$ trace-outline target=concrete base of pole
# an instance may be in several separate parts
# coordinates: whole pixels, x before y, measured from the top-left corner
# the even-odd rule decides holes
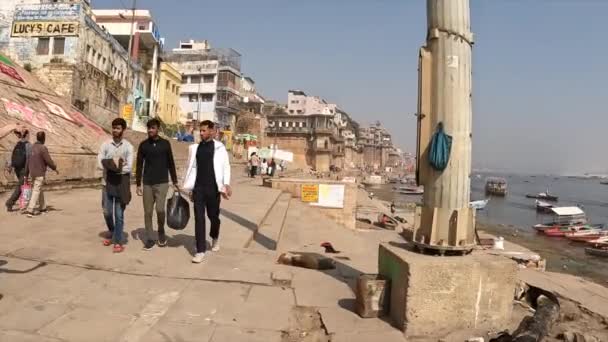
[[[424,250],[435,250],[442,254],[447,251],[457,251],[467,253],[471,251],[476,246],[474,229],[475,225],[475,210],[467,207],[459,209],[439,208],[431,208],[423,207],[421,211],[421,215],[414,228],[414,236],[413,240],[419,249],[424,252]]]
[[[390,280],[390,316],[394,324],[403,331],[408,340],[435,338],[441,338],[455,331],[469,329],[495,331],[504,329],[510,323],[516,280],[517,264],[507,258],[474,253],[461,257],[441,257],[424,255],[410,251],[408,244],[382,243],[379,248],[379,274]]]

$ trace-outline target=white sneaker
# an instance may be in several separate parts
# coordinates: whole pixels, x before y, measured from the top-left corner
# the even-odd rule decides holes
[[[203,262],[204,260],[205,253],[196,253],[192,260],[193,263],[198,263],[196,264]]]
[[[214,252],[218,252],[220,249],[220,247],[218,239],[213,239],[212,241],[212,245],[211,250]]]

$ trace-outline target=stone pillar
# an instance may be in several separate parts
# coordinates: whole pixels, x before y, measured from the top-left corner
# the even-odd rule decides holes
[[[427,0],[428,29],[426,46],[421,50],[420,76],[419,133],[420,159],[419,178],[425,189],[421,222],[421,226],[416,228],[415,241],[420,247],[436,249],[442,252],[449,250],[467,251],[472,249],[475,243],[474,234],[475,211],[470,209],[471,133],[472,112],[471,99],[471,64],[472,34],[470,30],[470,17],[469,0]],[[447,168],[442,171],[432,169],[425,158],[428,153],[429,141],[439,123],[443,123],[446,134],[452,136],[451,156]]]

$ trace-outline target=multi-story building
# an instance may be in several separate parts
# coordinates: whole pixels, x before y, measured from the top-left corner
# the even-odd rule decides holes
[[[154,22],[151,12],[147,10],[101,9],[92,10],[95,22],[104,30],[113,36],[125,50],[131,50],[131,59],[141,67],[134,71],[134,81],[133,88],[128,100],[130,107],[135,114],[134,119],[143,122],[149,117],[155,117],[160,107],[158,106],[160,67],[160,57],[165,39],[161,38],[158,25]]]
[[[165,60],[173,64],[182,73],[182,85],[180,89],[180,105],[183,116],[180,121],[184,122],[193,121],[211,120],[219,124],[222,129],[228,129],[235,125],[235,117],[239,110],[241,101],[241,55],[233,49],[212,48],[207,41],[195,41],[191,40],[186,42],[180,42],[180,46],[164,56]]]
[[[179,103],[180,93],[180,89],[182,78],[178,70],[169,63],[162,62],[160,66],[158,101],[158,107],[157,114],[161,119],[164,122],[168,124],[178,124],[180,117],[180,108]]]
[[[359,139],[358,143],[363,152],[363,167],[377,170],[382,169],[388,166],[395,166],[391,161],[391,154],[395,157],[394,152],[394,148],[391,134],[386,129],[381,126],[380,122],[375,122],[377,123],[364,128],[360,128],[359,133]]]
[[[133,70],[139,67],[131,62],[126,51],[119,42],[93,20],[89,0],[2,0],[0,4],[0,49],[14,60],[49,85],[59,94],[70,98],[72,104],[101,124],[106,126],[111,119],[118,115],[121,107],[127,103],[127,97],[131,89]]]
[[[325,100],[316,96],[310,96],[300,90],[288,90],[288,101],[287,110],[289,114],[296,115],[308,115],[319,114],[332,115],[337,112],[337,105],[329,103]]]

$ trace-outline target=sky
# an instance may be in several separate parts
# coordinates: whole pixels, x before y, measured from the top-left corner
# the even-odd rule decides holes
[[[398,146],[413,152],[416,144],[417,64],[418,51],[426,36],[426,0],[233,0],[219,1],[197,0],[137,0],[138,8],[150,9],[170,50],[182,39],[209,40],[213,47],[231,47],[242,53],[242,71],[255,80],[259,92],[267,98],[286,103],[288,89],[299,89],[337,104],[363,125],[380,120],[389,130]],[[473,168],[532,173],[568,174],[589,172],[608,173],[608,161],[605,152],[608,122],[608,47],[604,22],[608,15],[608,0],[471,0],[472,31],[475,35],[473,57]],[[93,0],[94,8],[127,8],[132,0]]]

